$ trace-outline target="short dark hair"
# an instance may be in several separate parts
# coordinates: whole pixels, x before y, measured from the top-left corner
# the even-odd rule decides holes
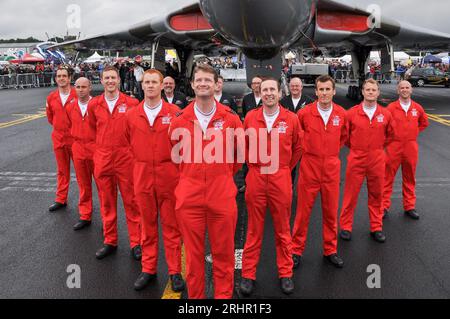
[[[194,69],[192,77],[192,82],[194,81],[195,77],[196,74],[201,71],[207,73],[213,74],[215,83],[219,82],[218,81],[219,76],[215,69],[211,66],[207,64],[199,63]]]
[[[262,80],[261,85],[262,87],[262,83],[266,82],[267,81],[275,81],[277,84],[278,91],[279,89],[280,91],[281,87],[280,81],[273,77],[262,77]]]
[[[333,90],[334,89],[336,88],[336,83],[334,79],[331,76],[327,75],[322,75],[318,77],[315,82],[316,84],[316,88],[318,87],[318,83],[322,83],[331,82],[333,86]]]

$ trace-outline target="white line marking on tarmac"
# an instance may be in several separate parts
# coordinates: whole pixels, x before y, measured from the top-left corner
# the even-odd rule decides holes
[[[237,270],[241,270],[242,268],[242,261],[243,249],[236,249],[235,252],[235,269]],[[205,261],[211,264],[213,263],[212,255],[210,254],[209,254],[205,257]]]

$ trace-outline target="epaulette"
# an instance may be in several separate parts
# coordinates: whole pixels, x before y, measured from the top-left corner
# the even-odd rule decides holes
[[[238,115],[234,110],[228,107],[227,110],[228,112],[234,114],[234,115]]]

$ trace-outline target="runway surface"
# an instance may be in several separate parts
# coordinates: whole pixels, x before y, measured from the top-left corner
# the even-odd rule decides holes
[[[102,230],[96,193],[93,224],[90,228],[77,233],[71,229],[78,219],[77,205],[78,191],[74,175],[71,184],[68,208],[58,213],[48,213],[48,206],[53,202],[56,182],[55,164],[50,137],[51,131],[44,114],[45,98],[51,89],[0,90],[0,270],[0,298],[114,298],[135,299],[186,298],[185,294],[180,296],[166,291],[168,280],[167,269],[161,244],[158,279],[154,284],[141,293],[133,291],[133,284],[140,272],[140,264],[131,259],[122,205],[119,201],[119,249],[117,254],[99,262],[95,258],[95,251],[102,246]],[[338,270],[324,263],[322,256],[321,213],[319,200],[317,200],[311,219],[308,242],[302,264],[294,276],[296,291],[290,298],[450,298],[450,205],[450,89],[438,87],[415,88],[414,99],[423,105],[430,117],[430,126],[420,137],[420,161],[417,173],[417,209],[421,216],[419,222],[403,217],[401,202],[401,186],[399,176],[395,185],[392,213],[383,225],[387,236],[386,244],[379,244],[370,239],[367,206],[367,192],[363,185],[356,213],[352,242],[339,242],[339,253],[345,261],[345,269]],[[254,298],[288,298],[280,292],[277,276],[272,220],[267,215],[265,233]],[[236,286],[240,278],[240,254],[245,242],[246,226],[246,214],[244,194],[237,196],[239,218],[235,237],[237,258]],[[81,289],[69,289],[66,282],[71,274],[67,270],[70,265],[78,265],[81,270]],[[347,86],[339,83],[336,102],[347,108],[354,104],[345,97]],[[382,85],[382,101],[386,103],[396,98],[395,85]],[[381,288],[369,288],[367,284],[371,279],[374,265],[381,271]],[[212,288],[210,256],[205,252],[207,274],[207,295],[212,297]],[[343,166],[341,172],[343,186],[347,149],[342,151]],[[304,93],[313,96],[313,89],[306,86]],[[295,216],[296,195],[294,200],[292,220]],[[237,183],[243,179],[238,175]]]

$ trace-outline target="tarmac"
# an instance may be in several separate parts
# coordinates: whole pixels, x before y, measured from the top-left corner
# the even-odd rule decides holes
[[[167,288],[168,278],[163,249],[161,244],[157,280],[143,292],[134,292],[133,285],[141,270],[140,263],[131,259],[123,208],[119,200],[119,248],[116,254],[101,261],[95,260],[95,251],[102,246],[102,230],[97,193],[95,193],[93,223],[90,228],[76,233],[71,229],[78,219],[77,205],[78,193],[74,172],[70,189],[68,208],[57,213],[48,213],[48,206],[53,202],[56,185],[56,167],[50,136],[52,130],[45,117],[45,98],[52,89],[0,90],[0,220],[0,298],[89,299],[141,299],[186,298],[186,294],[173,294]],[[413,98],[423,105],[430,118],[430,127],[419,137],[420,160],[417,172],[417,209],[421,217],[418,222],[405,217],[402,208],[400,175],[396,178],[391,214],[383,225],[388,240],[383,244],[376,243],[369,236],[366,186],[362,188],[357,207],[352,242],[339,242],[338,252],[345,262],[344,269],[337,269],[325,263],[322,257],[321,211],[318,197],[311,218],[308,241],[301,266],[294,274],[295,293],[288,297],[281,293],[277,274],[273,228],[271,218],[267,214],[264,239],[257,275],[257,284],[252,298],[291,299],[335,299],[348,298],[363,299],[382,298],[397,299],[401,298],[450,299],[450,209],[448,203],[450,192],[450,89],[430,87],[415,88]],[[238,194],[239,219],[235,236],[236,250],[236,288],[240,279],[240,258],[245,241],[247,221],[244,194]],[[347,84],[338,84],[335,102],[347,108],[355,104],[345,97]],[[396,99],[396,88],[394,84],[383,84],[381,100],[385,104]],[[206,250],[205,259],[207,274],[207,295],[211,299],[213,291],[210,257]],[[80,266],[80,288],[69,288],[72,274],[71,265]],[[342,150],[341,187],[344,183],[347,149]],[[313,87],[305,87],[304,94],[314,96]],[[295,216],[296,195],[293,201],[292,222]],[[243,182],[240,174],[236,179],[238,183]],[[379,281],[373,281],[373,276],[378,274]],[[379,282],[379,287],[373,287],[372,282]],[[233,83],[226,86],[233,91]],[[235,298],[242,298],[237,291]]]

